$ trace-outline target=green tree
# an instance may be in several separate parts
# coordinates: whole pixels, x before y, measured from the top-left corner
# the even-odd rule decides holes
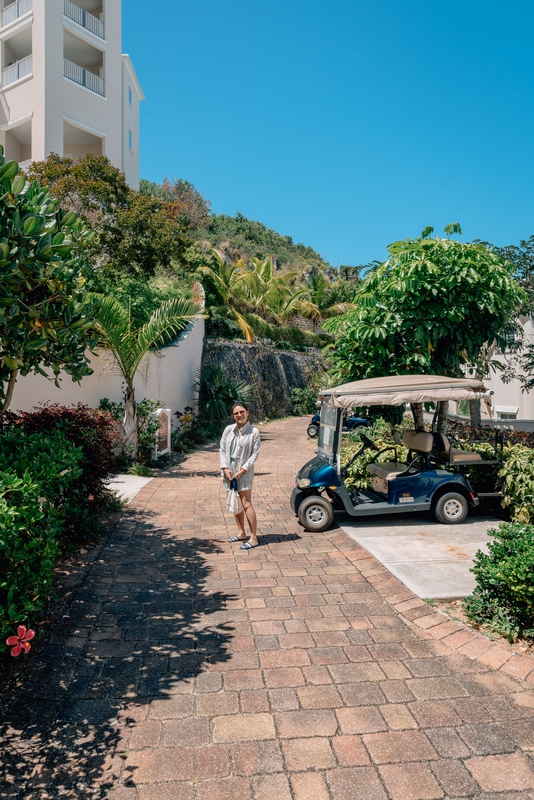
[[[332,283],[324,276],[326,275],[315,267],[307,278],[306,297],[299,304],[299,310],[303,315],[312,319],[315,325],[328,318],[345,314],[353,308],[354,304],[350,302],[341,302],[334,300],[332,303]]]
[[[177,210],[160,197],[139,194],[128,187],[123,173],[111,164],[107,158],[88,155],[76,162],[52,153],[45,161],[31,164],[29,177],[38,179],[69,209],[75,210],[92,228],[95,234],[87,254],[105,276],[117,279],[125,275],[137,274],[145,278],[153,276],[158,268],[169,269],[173,261],[185,266],[185,252],[190,243],[177,220]]]
[[[337,335],[336,344],[331,356],[338,380],[351,380],[395,374],[424,373],[462,377],[465,367],[482,375],[487,371],[487,345],[501,338],[501,331],[514,324],[518,310],[525,301],[525,293],[513,277],[514,266],[480,243],[464,243],[446,238],[428,238],[434,229],[428,227],[419,238],[394,242],[388,248],[390,258],[367,275],[357,296],[357,307],[344,316],[326,321],[324,327]],[[445,229],[447,236],[462,232],[456,222]]]
[[[91,333],[100,302],[86,291],[86,281],[89,270],[80,252],[89,237],[88,229],[74,212],[66,212],[37,180],[30,183],[14,161],[6,163],[0,148],[0,406],[4,411],[9,407],[18,374],[24,376],[32,372],[47,375],[45,368],[52,369],[57,386],[60,372],[64,371],[76,381],[91,373],[87,352],[96,343]]]
[[[137,457],[138,443],[138,435],[134,384],[135,376],[141,364],[149,356],[149,351],[164,343],[170,334],[176,335],[186,328],[187,324],[201,316],[201,307],[193,301],[180,299],[167,300],[151,316],[147,323],[140,328],[132,328],[130,314],[112,297],[105,297],[102,301],[96,326],[99,340],[99,346],[110,352],[125,381],[124,412],[122,421],[124,454],[133,459]]]
[[[247,341],[252,342],[254,338],[254,332],[243,314],[245,303],[243,292],[243,276],[247,267],[243,261],[239,261],[235,264],[227,260],[223,253],[213,248],[211,252],[211,266],[201,266],[200,271],[201,275],[208,279],[219,296],[222,304],[227,308],[230,315],[240,327]]]

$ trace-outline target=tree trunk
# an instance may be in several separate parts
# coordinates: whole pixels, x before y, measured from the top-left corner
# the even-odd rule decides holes
[[[412,413],[414,420],[414,427],[416,431],[425,431],[424,412],[423,403],[412,403],[411,406]]]
[[[401,439],[399,433],[396,427],[393,423],[390,422],[389,424],[391,436],[394,443],[398,445],[402,444]]]
[[[474,400],[469,400],[470,417],[471,425],[477,427],[481,427],[481,408],[479,398]]]
[[[122,441],[123,452],[126,457],[132,460],[137,459],[138,443],[137,422],[135,396],[135,389],[127,386],[125,390],[124,403],[124,414],[122,422],[123,442]]]
[[[11,371],[10,377],[7,388],[5,398],[2,411],[7,411],[12,400],[15,385],[18,375],[18,369]]]
[[[438,412],[436,426],[436,432],[446,435],[447,434],[448,420],[449,401],[438,401]]]

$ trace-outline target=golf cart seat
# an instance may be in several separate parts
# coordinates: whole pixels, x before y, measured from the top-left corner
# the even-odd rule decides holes
[[[374,476],[373,481],[375,490],[382,492],[387,493],[387,482],[395,479],[398,475],[403,473],[410,469],[414,472],[420,471],[413,468],[413,459],[410,464],[401,462],[373,462],[367,465],[366,471]],[[433,442],[432,434],[425,432],[419,432],[411,430],[404,432],[402,442],[412,455],[415,454],[425,456],[432,450]]]
[[[458,448],[452,448],[447,436],[443,434],[434,434],[434,449],[437,454],[440,461],[452,464],[457,464],[468,465],[483,460],[481,454],[473,451],[469,451]]]
[[[366,471],[371,474],[379,477],[383,480],[386,481],[394,479],[397,475],[406,471],[409,465],[401,462],[384,462],[380,463],[374,462],[367,466]]]

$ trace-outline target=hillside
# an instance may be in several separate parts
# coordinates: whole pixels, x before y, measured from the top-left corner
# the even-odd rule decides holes
[[[247,260],[254,257],[263,258],[270,255],[275,257],[279,267],[309,272],[309,268],[315,266],[326,272],[333,272],[333,267],[312,248],[304,244],[294,242],[291,236],[282,235],[258,221],[250,220],[239,212],[234,216],[224,214],[216,215],[211,210],[211,203],[188,181],[174,179],[165,181],[162,185],[144,180],[140,183],[140,193],[161,198],[176,209],[176,216],[182,225],[185,233],[192,239],[224,250],[234,261],[240,258]]]

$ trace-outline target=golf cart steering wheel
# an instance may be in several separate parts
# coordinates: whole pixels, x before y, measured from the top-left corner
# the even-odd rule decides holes
[[[365,435],[364,434],[360,432],[360,439],[365,446],[379,452],[379,449],[374,442]]]

